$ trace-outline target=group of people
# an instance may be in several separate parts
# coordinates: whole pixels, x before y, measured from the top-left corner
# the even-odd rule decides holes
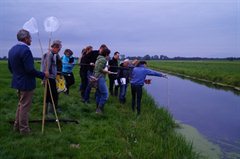
[[[66,49],[62,57],[58,54],[62,47],[62,44],[60,40],[53,41],[49,52],[43,55],[41,63],[41,71],[37,71],[34,67],[34,61],[32,53],[29,47],[31,44],[31,35],[27,30],[21,29],[17,34],[18,43],[9,50],[8,57],[8,65],[9,69],[12,74],[12,87],[18,90],[19,99],[14,126],[14,130],[19,132],[22,134],[28,134],[30,131],[28,120],[28,115],[32,102],[33,92],[36,87],[36,77],[42,79],[44,84],[46,81],[50,84],[47,88],[46,101],[47,108],[45,113],[53,113],[53,103],[59,112],[61,111],[58,105],[58,94],[56,79],[64,75],[67,91],[64,93],[69,94],[69,87],[75,83],[74,76],[72,71],[76,61],[74,60],[73,53],[70,49]],[[110,94],[118,97],[120,103],[125,104],[126,102],[126,94],[129,82],[131,86],[132,102],[132,109],[134,112],[137,107],[137,114],[139,115],[141,111],[142,88],[144,84],[146,75],[162,77],[166,77],[166,75],[160,73],[147,68],[147,62],[135,60],[131,62],[127,59],[123,60],[119,66],[119,52],[115,52],[111,60],[110,58],[109,60],[111,51],[104,43],[98,50],[93,50],[93,46],[89,46],[83,49],[78,62],[80,66],[79,74],[81,79],[80,92],[83,103],[89,103],[89,98],[92,87],[93,87],[91,78],[95,78],[96,88],[95,96],[96,100],[96,114],[103,114],[105,104],[107,101]],[[106,78],[107,74],[109,78],[109,88],[107,87]]]
[[[96,113],[103,114],[104,106],[108,98],[110,91],[110,95],[118,97],[120,103],[125,105],[126,101],[126,96],[127,90],[129,83],[131,84],[132,104],[132,110],[135,111],[135,106],[137,109],[137,114],[139,115],[141,111],[142,88],[144,84],[147,75],[152,76],[165,77],[167,76],[160,73],[147,68],[147,62],[143,61],[133,60],[131,63],[130,60],[126,59],[119,63],[120,52],[115,52],[111,60],[110,58],[110,51],[107,46],[104,44],[100,46],[99,50],[92,50],[93,46],[88,46],[84,49],[82,51],[81,57],[79,58],[80,72],[81,81],[80,90],[82,99],[84,103],[89,103],[89,96],[92,86],[90,78],[93,76],[97,79],[97,86],[95,95],[96,97]],[[107,73],[109,78],[109,89],[107,88],[106,79]]]

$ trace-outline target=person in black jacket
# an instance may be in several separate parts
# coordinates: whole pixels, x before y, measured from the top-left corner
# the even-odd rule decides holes
[[[119,85],[114,84],[114,82],[117,78],[117,75],[115,74],[109,74],[109,91],[111,95],[119,96],[118,95],[118,91]],[[114,72],[118,72],[118,62],[120,53],[119,52],[115,52],[113,57],[110,61],[109,59],[109,71]],[[113,90],[113,86],[114,88],[114,93]]]
[[[92,50],[92,46],[88,46],[82,51],[82,55],[80,61],[80,70],[79,72],[81,80],[81,88],[80,90],[82,99],[84,99],[84,97],[85,91],[88,85],[88,81],[87,74],[89,67],[88,63],[89,63],[88,55]]]

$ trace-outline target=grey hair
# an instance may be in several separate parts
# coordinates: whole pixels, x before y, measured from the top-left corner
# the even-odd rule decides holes
[[[22,29],[18,31],[17,36],[18,41],[24,41],[25,38],[30,38],[31,37],[30,33],[26,30],[24,29]]]
[[[62,48],[62,42],[59,40],[54,40],[51,46],[51,47],[58,46],[60,48]]]

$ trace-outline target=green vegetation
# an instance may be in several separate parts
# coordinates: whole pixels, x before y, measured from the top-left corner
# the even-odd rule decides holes
[[[148,63],[149,67],[156,69],[163,70],[161,71],[171,72],[177,74],[185,75],[198,78],[199,79],[211,81],[215,83],[219,83],[227,85],[231,85],[231,86],[240,88],[240,61],[149,61]]]
[[[138,117],[130,110],[130,98],[128,94],[127,103],[121,106],[115,97],[110,97],[105,107],[105,113],[102,117],[95,113],[95,105],[92,98],[92,103],[86,105],[81,102],[80,96],[78,90],[78,85],[80,81],[78,74],[78,66],[74,70],[76,81],[75,85],[71,88],[69,97],[60,93],[59,104],[64,112],[58,116],[61,119],[75,119],[79,121],[79,124],[71,123],[60,123],[62,128],[62,133],[59,132],[56,123],[45,123],[45,133],[41,134],[41,123],[30,123],[32,133],[28,136],[24,136],[12,131],[12,126],[8,121],[14,119],[16,110],[17,100],[16,91],[10,88],[11,76],[7,68],[7,62],[0,62],[0,70],[1,74],[0,83],[1,88],[0,95],[0,158],[8,159],[21,158],[27,159],[38,158],[68,158],[77,159],[81,158],[85,159],[90,158],[137,158],[146,159],[153,158],[175,159],[184,158],[189,159],[202,158],[199,154],[193,151],[192,144],[179,134],[173,129],[177,126],[171,115],[163,108],[157,109],[153,100],[144,92],[142,104],[142,114]],[[30,115],[30,120],[42,118],[42,112],[43,89],[40,80],[38,80]],[[94,97],[92,92],[91,97]]]

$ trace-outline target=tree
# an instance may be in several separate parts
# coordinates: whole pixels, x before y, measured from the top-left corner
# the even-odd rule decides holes
[[[151,59],[150,55],[145,55],[143,58],[143,60],[150,60]]]
[[[152,57],[153,60],[158,60],[159,58],[159,56],[157,55],[155,55],[153,56]]]
[[[160,60],[164,60],[169,59],[168,57],[164,55],[160,55]]]
[[[120,54],[120,59],[123,60],[125,59],[125,55],[124,54]]]

